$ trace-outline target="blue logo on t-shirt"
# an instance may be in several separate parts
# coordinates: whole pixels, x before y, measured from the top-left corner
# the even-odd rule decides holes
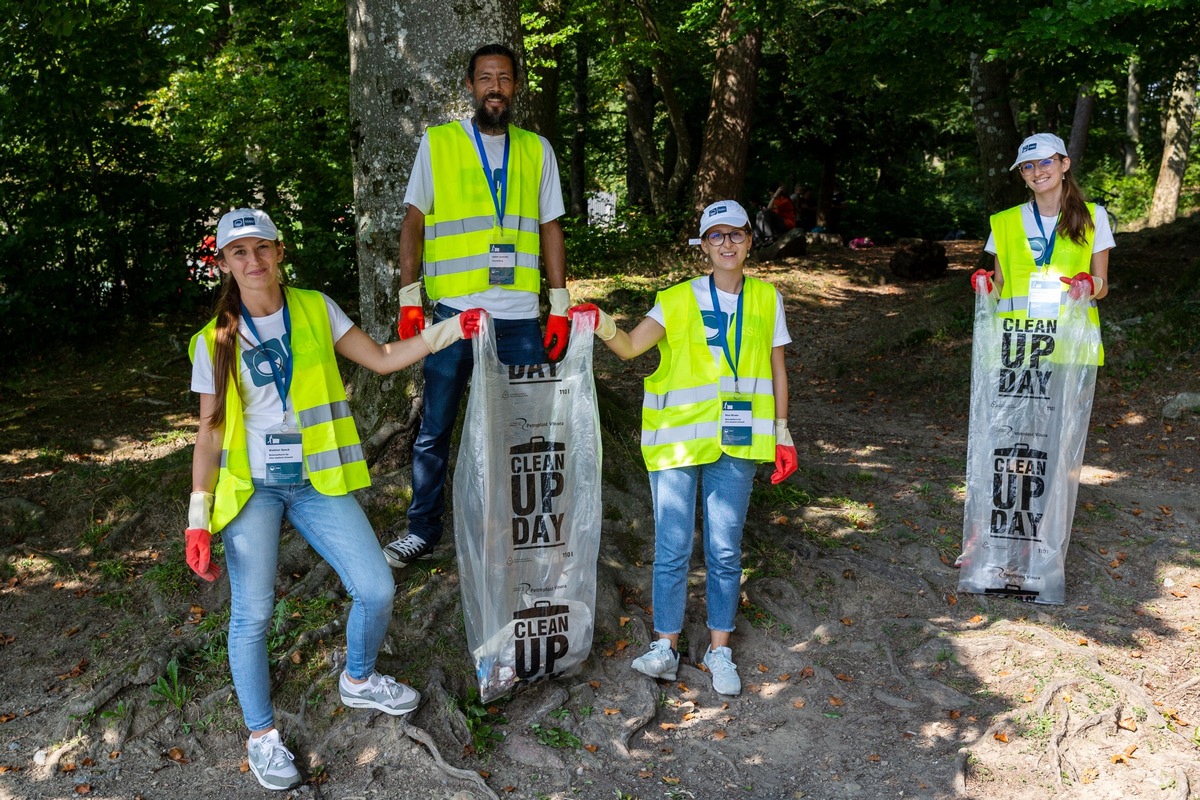
[[[1035,265],[1042,266],[1045,255],[1047,244],[1047,239],[1038,236],[1028,238],[1029,245],[1032,252]]]
[[[719,310],[701,310],[702,323],[704,327],[707,344],[712,347],[721,347],[725,334],[733,322],[735,315],[728,315],[724,312]]]
[[[279,339],[274,338],[252,349],[242,351],[242,360],[249,371],[254,386],[259,387],[274,385],[273,369],[271,365],[273,361],[276,370],[282,375],[284,360],[288,358],[290,349],[287,344]]]

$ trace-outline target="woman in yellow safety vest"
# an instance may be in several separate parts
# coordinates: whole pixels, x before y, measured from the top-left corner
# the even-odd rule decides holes
[[[772,483],[780,483],[797,468],[797,456],[787,426],[788,395],[783,347],[790,342],[782,298],[772,285],[742,274],[751,245],[750,219],[740,204],[728,199],[709,205],[701,215],[700,246],[711,262],[712,273],[662,290],[649,314],[629,333],[619,330],[611,318],[591,303],[573,307],[570,314],[595,314],[597,335],[622,359],[634,358],[658,344],[660,367],[645,379],[642,425],[642,452],[649,471],[655,519],[655,558],[653,582],[653,610],[656,639],[648,652],[633,661],[632,668],[654,678],[674,680],[679,664],[678,641],[682,629],[695,522],[696,492],[702,490],[707,610],[710,644],[703,658],[717,693],[737,696],[742,688],[729,645],[740,594],[742,532],[758,463],[775,462]]]
[[[1061,137],[1044,132],[1025,138],[1010,169],[1018,171],[1033,195],[1030,201],[991,216],[991,233],[984,249],[995,257],[994,271],[977,270],[971,277],[974,290],[999,294],[998,314],[1026,318],[1032,303],[1036,309],[1044,277],[1053,277],[1066,284],[1073,295],[1097,300],[1106,297],[1109,253],[1116,243],[1104,208],[1087,202],[1071,170],[1071,162]],[[1099,319],[1094,301],[1088,317],[1098,329]]]
[[[220,570],[211,560],[210,533],[221,532],[231,589],[228,649],[232,679],[250,735],[247,744],[249,769],[265,789],[293,789],[302,780],[274,725],[266,635],[275,607],[275,582],[281,525],[284,516],[337,573],[353,599],[346,628],[347,661],[338,683],[344,704],[400,716],[418,707],[419,693],[374,670],[376,657],[391,618],[394,587],[392,575],[370,523],[350,491],[369,485],[368,471],[337,363],[337,354],[381,374],[394,372],[479,329],[478,309],[424,330],[421,336],[380,346],[366,335],[323,293],[283,286],[281,268],[284,250],[275,225],[262,210],[243,208],[225,214],[217,224],[216,261],[225,281],[215,316],[191,341],[192,389],[200,394],[200,423],[194,451],[186,546],[187,565],[206,581],[216,580]]]

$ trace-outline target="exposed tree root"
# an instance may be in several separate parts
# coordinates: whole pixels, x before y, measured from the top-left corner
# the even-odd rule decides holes
[[[432,756],[439,768],[446,774],[455,778],[473,783],[486,796],[494,800],[499,800],[499,796],[487,786],[482,777],[475,771],[456,768],[447,763],[442,756],[438,747],[431,736],[424,730],[401,719],[399,723],[401,731],[411,739],[425,746]]]
[[[955,795],[960,798],[968,798],[967,785],[967,772],[970,754],[969,749],[963,748],[958,751],[955,762],[955,768],[954,787]]]

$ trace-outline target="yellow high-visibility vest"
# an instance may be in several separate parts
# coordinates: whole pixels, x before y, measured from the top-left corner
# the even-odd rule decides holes
[[[700,311],[690,280],[660,292],[655,300],[663,309],[666,336],[659,342],[660,362],[658,369],[644,380],[641,449],[649,471],[716,462],[722,453],[759,462],[775,460],[775,404],[771,360],[777,305],[773,286],[746,276],[744,282],[742,347],[739,360],[737,389],[741,399],[751,401],[752,423],[751,445],[721,445],[721,394],[735,392],[733,370],[724,356],[717,365],[709,348]]]
[[[432,301],[500,288],[537,293],[540,289],[540,231],[539,198],[544,152],[537,134],[509,125],[510,147],[504,222],[499,224],[489,182],[485,177],[477,145],[458,121],[427,129],[433,181],[434,207],[425,219],[424,278],[426,291]],[[489,278],[489,247],[502,236],[515,246],[516,266],[512,284],[493,284]]]
[[[995,245],[1003,276],[1003,283],[997,309],[998,316],[1027,320],[1029,284],[1031,276],[1038,272],[1022,219],[1022,206],[1015,206],[992,216],[990,220]],[[1066,236],[1057,236],[1051,262],[1045,269],[1055,277],[1072,277],[1080,272],[1090,273],[1094,233],[1094,227],[1088,232],[1084,244],[1078,244]],[[1091,300],[1088,310],[1088,322],[1099,331],[1100,324],[1096,300]],[[1089,203],[1087,207],[1094,223],[1095,215],[1095,204]],[[1104,364],[1104,352],[1101,344],[1097,365]],[[1064,283],[1062,290],[1064,303],[1068,286]]]
[[[369,472],[338,368],[327,308],[323,296],[318,291],[284,288],[291,324],[291,350],[294,363],[291,396],[302,435],[302,450],[310,481],[315,489],[326,495],[342,495],[370,484]],[[243,405],[236,380],[227,382],[225,401],[226,411],[222,450],[210,530],[215,534],[236,517],[254,491],[243,419]],[[214,353],[216,317],[192,338],[188,356],[194,361],[199,336],[204,336],[211,360]]]

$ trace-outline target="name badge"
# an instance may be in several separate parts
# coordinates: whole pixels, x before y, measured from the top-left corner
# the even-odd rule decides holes
[[[489,248],[489,284],[495,286],[503,286],[515,284],[516,252],[514,243],[492,243]]]
[[[266,455],[265,464],[265,484],[270,485],[296,485],[303,482],[303,470],[302,435],[298,432],[273,432],[265,434]]]
[[[1030,277],[1027,314],[1028,318],[1049,319],[1057,319],[1059,315],[1060,304],[1064,285],[1057,276],[1046,273],[1038,273]]]
[[[748,446],[752,444],[753,434],[751,401],[723,400],[721,407],[721,444],[725,446]]]

